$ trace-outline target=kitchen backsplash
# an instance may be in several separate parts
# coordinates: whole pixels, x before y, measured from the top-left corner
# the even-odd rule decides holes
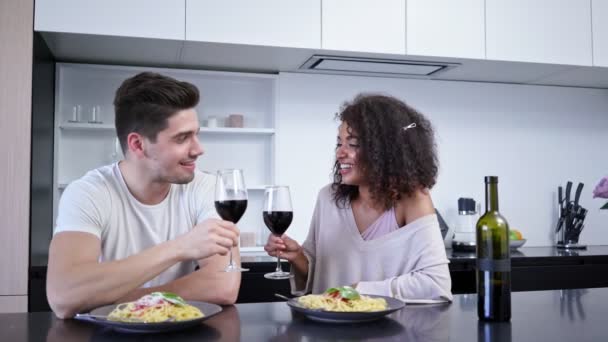
[[[521,231],[527,240],[526,246],[546,246],[554,244],[554,230],[557,219],[557,187],[569,180],[587,184],[581,195],[581,205],[589,209],[580,243],[593,245],[608,244],[608,211],[599,211],[602,201],[592,200],[592,189],[601,177],[608,174],[608,158],[602,157],[608,144],[608,90],[599,89],[403,79],[284,73],[279,76],[276,146],[276,173],[278,182],[292,186],[294,209],[294,222],[288,234],[301,241],[305,239],[318,190],[330,181],[337,124],[333,119],[341,104],[360,92],[381,92],[399,97],[431,119],[435,127],[440,161],[439,179],[432,193],[435,204],[451,227],[455,223],[458,197],[470,197],[483,204],[483,176],[496,175],[500,177],[500,208],[512,227]]]

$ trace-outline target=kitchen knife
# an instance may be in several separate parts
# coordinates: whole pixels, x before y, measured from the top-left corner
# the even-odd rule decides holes
[[[569,207],[568,213],[569,217],[568,219],[567,226],[571,227],[573,231],[568,235],[572,236],[575,235],[577,240],[580,233],[581,226],[586,215],[586,209],[579,205],[579,202],[584,184],[579,182],[576,189],[573,203]],[[583,210],[585,211],[585,215],[581,215]]]
[[[563,223],[564,210],[564,205],[563,190],[562,186],[558,186],[558,198],[559,212],[559,216],[556,228],[555,233],[557,233],[561,230]]]
[[[563,213],[564,221],[564,226],[565,224],[564,231],[565,229],[564,235],[566,236],[570,235],[569,231],[572,227],[572,222],[571,222],[573,218],[572,211],[572,205],[570,201],[571,197],[571,191],[573,183],[569,180],[566,185],[565,195],[564,208],[565,209]]]
[[[577,207],[579,203],[579,202],[583,187],[584,187],[584,183],[578,183],[578,185],[575,194],[574,202],[574,206]]]
[[[581,233],[584,227],[584,221],[587,213],[587,209],[580,207],[580,211],[576,214],[575,219],[572,224],[572,228],[568,231],[566,231],[566,235],[567,237],[566,242],[571,240],[578,241],[580,233]]]
[[[565,199],[566,204],[568,204],[570,201],[570,197],[572,185],[572,182],[568,181],[566,186],[565,195],[566,196]]]

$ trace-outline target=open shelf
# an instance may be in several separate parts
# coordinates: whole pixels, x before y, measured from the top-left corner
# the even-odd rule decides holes
[[[271,128],[251,128],[245,127],[241,128],[227,127],[216,127],[218,128],[201,127],[201,133],[214,133],[237,134],[248,134],[271,135],[275,134],[275,130]],[[115,128],[113,124],[101,124],[81,122],[67,122],[60,125],[59,127],[64,130],[85,131],[91,130],[98,131],[109,131],[113,132]]]
[[[262,191],[265,189],[266,185],[253,185],[247,187],[248,191]],[[57,188],[60,190],[64,190],[69,184],[70,183],[58,183]]]
[[[70,182],[78,179],[91,170],[114,162],[122,156],[116,143],[113,100],[117,89],[125,79],[143,71],[153,71],[194,84],[204,96],[195,109],[201,126],[198,137],[205,153],[197,160],[197,169],[213,171],[221,169],[232,168],[244,169],[249,192],[248,210],[239,223],[239,228],[244,232],[255,233],[253,242],[242,248],[243,252],[263,252],[261,244],[266,242],[269,232],[264,226],[261,213],[265,186],[275,182],[274,170],[276,93],[276,75],[146,67],[58,63],[56,68],[55,119],[54,215],[56,218],[59,199]],[[243,127],[227,127],[229,117],[235,114],[243,116]],[[97,112],[96,119],[103,123],[88,122],[95,108]],[[207,127],[211,117],[216,117],[218,127]],[[72,122],[74,110],[78,111],[79,122]]]

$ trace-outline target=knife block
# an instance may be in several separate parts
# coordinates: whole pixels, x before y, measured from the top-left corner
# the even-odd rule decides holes
[[[558,242],[556,246],[559,249],[564,249],[568,250],[577,249],[586,249],[587,246],[578,243],[580,235],[582,228],[582,221],[580,229],[574,224],[574,220],[566,219],[564,222],[564,226],[557,234],[557,240]],[[573,235],[572,233],[568,234],[568,232],[573,232],[576,231]],[[583,210],[585,209],[581,207]],[[584,215],[583,218],[584,221]]]

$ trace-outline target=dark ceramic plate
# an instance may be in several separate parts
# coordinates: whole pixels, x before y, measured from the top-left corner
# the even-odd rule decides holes
[[[187,303],[200,309],[204,316],[199,318],[185,321],[150,323],[121,322],[104,319],[117,305],[110,305],[101,307],[93,310],[88,314],[79,314],[74,318],[78,320],[89,322],[123,332],[142,333],[154,333],[181,330],[198,325],[203,321],[221,312],[222,310],[221,306],[205,302],[191,301],[187,301]]]
[[[302,313],[308,318],[315,321],[330,323],[347,323],[366,322],[379,319],[404,307],[405,303],[397,299],[391,297],[371,295],[365,295],[374,298],[383,298],[386,300],[388,307],[386,310],[370,312],[339,312],[327,311],[319,309],[309,309],[304,307],[298,302],[297,298],[291,298],[287,303],[294,311]]]

